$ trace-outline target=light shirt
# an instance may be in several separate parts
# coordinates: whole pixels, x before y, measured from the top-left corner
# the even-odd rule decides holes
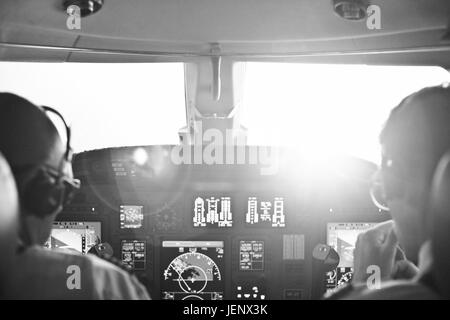
[[[76,299],[89,300],[96,299],[119,300],[146,300],[150,299],[148,292],[136,277],[116,266],[91,254],[82,255],[77,252],[69,250],[52,250],[36,245],[27,248],[17,256],[17,261],[15,273],[17,277],[13,296],[19,299]]]

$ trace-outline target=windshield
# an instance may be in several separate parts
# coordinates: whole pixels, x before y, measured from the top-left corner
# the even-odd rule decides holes
[[[242,111],[242,123],[248,130],[248,143],[252,145],[272,145],[291,146],[316,152],[324,150],[347,154],[377,162],[379,153],[378,134],[391,109],[409,94],[424,87],[450,81],[450,75],[446,70],[436,67],[367,66],[363,65],[325,65],[285,63],[247,63]],[[12,92],[26,97],[36,104],[51,106],[61,111],[73,128],[73,146],[76,152],[108,147],[156,144],[175,144],[179,143],[178,132],[186,123],[183,64],[179,63],[116,64],[72,63],[34,63],[0,62],[0,91]]]
[[[375,162],[379,161],[379,144],[378,135],[391,110],[406,96],[427,86],[437,85],[450,80],[450,74],[444,69],[437,67],[342,65],[327,65],[280,63],[248,63],[246,72],[245,103],[243,123],[248,129],[248,144],[268,144],[292,146],[306,152],[347,154]]]
[[[183,63],[113,64],[67,63],[20,63],[0,62],[0,91],[7,91],[23,96],[36,104],[52,106],[62,113],[72,128],[72,145],[75,152],[111,147],[158,144],[175,144],[179,143],[178,132],[186,123],[186,117],[184,105],[184,82]]]

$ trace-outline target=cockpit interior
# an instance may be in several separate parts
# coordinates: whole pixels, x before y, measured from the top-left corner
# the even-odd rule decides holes
[[[0,91],[17,94],[39,106],[50,106],[61,113],[71,130],[66,132],[59,120],[54,121],[63,141],[71,140],[73,177],[80,182],[79,189],[52,222],[48,238],[42,245],[45,250],[67,250],[78,255],[107,256],[144,286],[152,300],[317,300],[351,283],[354,271],[354,250],[360,234],[392,218],[390,210],[373,193],[373,178],[382,161],[379,135],[392,110],[408,95],[423,88],[450,82],[450,2],[443,0],[231,0],[153,1],[135,0],[45,0],[23,1],[5,0],[0,2]],[[11,252],[11,231],[0,226],[2,255]],[[14,261],[5,259],[0,269],[2,283],[9,287],[7,273]],[[0,221],[18,226],[2,211]],[[417,265],[417,257],[405,250],[406,257]],[[9,208],[2,194],[0,206]]]

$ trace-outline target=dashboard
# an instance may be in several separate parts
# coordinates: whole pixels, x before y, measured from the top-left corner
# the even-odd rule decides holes
[[[351,279],[353,258],[352,253],[358,233],[389,217],[371,204],[368,192],[368,181],[375,168],[373,164],[349,157],[331,161],[317,162],[304,155],[292,154],[284,150],[271,150],[281,156],[275,173],[262,175],[261,164],[250,159],[238,164],[176,163],[171,156],[175,146],[141,146],[97,150],[76,154],[74,161],[74,175],[82,181],[82,188],[73,201],[58,217],[46,246],[50,248],[64,248],[86,254],[96,243],[107,242],[112,246],[114,255],[135,274],[147,288],[153,299],[174,300],[255,300],[278,299],[290,300],[317,299],[326,291],[331,291]],[[312,250],[318,243],[327,243],[339,253],[340,261],[336,269],[319,275],[313,266]]]

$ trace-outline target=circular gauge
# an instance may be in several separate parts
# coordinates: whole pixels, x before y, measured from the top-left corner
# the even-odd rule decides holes
[[[181,300],[205,300],[203,299],[197,295],[189,295],[185,297]]]
[[[194,295],[203,292],[207,286],[209,282],[220,281],[221,279],[221,274],[219,268],[213,260],[204,254],[195,252],[188,252],[180,255],[174,259],[164,271],[164,281],[170,281],[177,282],[179,287],[182,291],[191,295],[186,296],[185,299],[202,299],[199,297]]]

